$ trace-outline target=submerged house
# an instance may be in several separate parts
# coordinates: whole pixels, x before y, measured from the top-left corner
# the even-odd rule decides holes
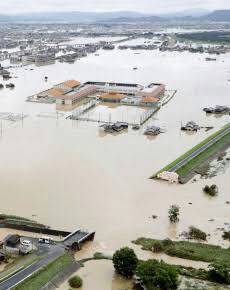
[[[198,131],[200,129],[199,125],[198,125],[194,122],[193,121],[189,121],[186,125],[181,127],[181,130],[186,131]]]
[[[144,133],[144,135],[156,136],[160,134],[161,132],[161,128],[156,126],[152,126],[148,128],[147,128]]]

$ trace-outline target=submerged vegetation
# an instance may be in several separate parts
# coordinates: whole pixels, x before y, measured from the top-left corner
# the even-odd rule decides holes
[[[179,206],[175,205],[172,205],[169,209],[168,213],[170,222],[175,223],[179,221]]]
[[[144,261],[140,262],[138,266],[136,271],[136,275],[138,276],[145,287],[150,290],[153,289],[177,289],[178,283],[179,283],[178,279],[178,275],[179,271],[178,271],[177,267],[169,265],[162,261],[152,260],[147,260],[149,261]]]
[[[203,32],[196,32],[190,33],[176,34],[176,36],[178,39],[185,40],[201,42],[216,43],[229,44],[230,42],[230,33],[226,31],[205,31]]]
[[[134,244],[142,246],[142,249],[145,250],[154,251],[154,245],[159,242],[161,245],[162,252],[170,256],[174,256],[180,258],[197,261],[201,261],[211,263],[215,262],[216,263],[228,263],[230,260],[230,250],[217,246],[208,244],[198,243],[187,241],[172,241],[167,239],[163,240],[151,239],[142,237],[133,242]]]
[[[133,250],[133,249],[126,247],[115,252],[113,256],[113,264],[115,269],[117,273],[122,275],[128,278],[133,276],[134,273],[136,269],[138,262],[137,256]]]
[[[230,231],[224,231],[223,235],[222,236],[223,239],[225,240],[229,240],[230,242]]]
[[[82,287],[83,283],[82,279],[78,276],[77,275],[72,277],[68,280],[68,282],[70,286],[70,287],[74,288],[78,288]]]
[[[206,185],[203,189],[203,191],[207,194],[211,196],[216,196],[218,192],[218,190],[217,186],[213,184],[213,185],[210,186]]]
[[[199,229],[193,226],[192,225],[189,229],[188,233],[188,237],[189,239],[200,240],[206,241],[207,237],[207,234]]]
[[[195,269],[195,268],[178,265],[170,265],[163,261],[159,261],[154,259],[150,259],[146,261],[136,260],[136,256],[132,249],[128,248],[124,248],[115,252],[114,256],[119,256],[119,273],[116,265],[114,265],[116,272],[127,278],[132,278],[135,284],[141,286],[141,289],[151,290],[164,289],[171,289],[169,290],[178,289],[179,285],[182,281],[181,277],[186,277],[189,279],[196,279],[213,282],[221,284],[230,284],[230,264],[227,256],[224,261],[213,262],[209,266],[208,270],[202,269]],[[145,247],[151,250],[158,243],[160,243],[162,248],[168,248],[174,246],[174,242],[168,239],[162,241],[140,238],[134,243],[145,245]],[[135,263],[132,263],[132,276],[130,271],[128,276],[124,271],[120,271],[120,267],[127,269],[128,267],[126,255],[120,253],[125,251],[130,257],[135,258]],[[192,249],[199,248],[199,244],[194,244]],[[210,258],[213,260],[217,252]],[[192,252],[191,248],[189,252]],[[208,250],[212,252],[212,249]],[[219,289],[217,284],[217,289]]]

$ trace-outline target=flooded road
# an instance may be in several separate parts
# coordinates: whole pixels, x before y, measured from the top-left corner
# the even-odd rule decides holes
[[[224,244],[218,227],[226,227],[230,217],[230,206],[226,203],[230,198],[229,171],[210,180],[199,180],[195,183],[191,182],[185,185],[173,185],[148,179],[151,175],[213,132],[200,131],[192,135],[180,131],[181,124],[194,119],[200,126],[215,126],[215,131],[229,121],[229,116],[216,117],[207,115],[202,111],[203,107],[217,105],[229,105],[230,56],[218,56],[216,62],[205,62],[205,54],[175,53],[152,51],[135,54],[131,51],[100,51],[98,56],[92,55],[78,61],[74,65],[59,63],[44,67],[28,67],[11,69],[16,78],[11,80],[17,87],[13,90],[3,89],[0,93],[0,111],[23,113],[30,114],[23,122],[13,123],[3,122],[3,129],[0,141],[0,192],[1,202],[0,211],[28,217],[36,215],[38,221],[61,229],[72,230],[81,227],[96,230],[95,244],[97,248],[109,253],[141,236],[161,238],[169,237],[174,239],[191,225],[196,226],[210,234],[209,242],[213,243]],[[146,84],[153,82],[162,82],[167,84],[168,89],[177,89],[178,93],[170,102],[159,111],[149,123],[159,125],[167,131],[154,139],[144,136],[142,131],[133,131],[130,127],[127,133],[115,136],[101,134],[96,123],[71,121],[63,118],[48,118],[36,116],[41,113],[55,112],[55,105],[26,103],[26,97],[67,79],[73,78],[82,81],[92,80],[99,81],[134,82]],[[168,209],[171,204],[178,204],[180,208],[180,222],[172,227],[168,221]],[[207,197],[201,190],[206,183],[219,185],[219,195],[213,198]],[[47,82],[43,81],[46,74],[49,78]],[[152,219],[152,215],[157,215],[158,219]],[[139,68],[135,71],[131,70],[134,66]]]

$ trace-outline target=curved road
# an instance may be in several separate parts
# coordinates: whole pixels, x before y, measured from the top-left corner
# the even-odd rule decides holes
[[[211,146],[218,141],[223,137],[228,134],[230,133],[230,126],[229,126],[221,132],[216,136],[208,142],[193,152],[188,156],[181,161],[179,162],[173,167],[168,171],[170,172],[174,172],[176,171],[185,165],[191,160],[197,156],[209,147]]]
[[[21,282],[26,279],[44,266],[45,266],[59,257],[64,254],[64,248],[59,246],[55,246],[45,257],[20,271],[1,283],[0,284],[0,290],[4,290],[11,289]]]

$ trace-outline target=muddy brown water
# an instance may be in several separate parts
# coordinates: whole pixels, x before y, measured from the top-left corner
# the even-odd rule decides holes
[[[21,112],[28,113],[29,117],[22,122],[15,124],[3,121],[3,132],[0,141],[0,181],[1,212],[16,214],[30,218],[35,214],[38,221],[63,230],[73,230],[77,228],[91,229],[96,231],[95,241],[90,247],[110,253],[122,246],[129,245],[131,241],[141,236],[160,238],[177,238],[179,233],[193,225],[211,234],[209,242],[226,246],[221,237],[221,231],[216,230],[217,227],[229,227],[223,223],[228,223],[230,219],[230,206],[225,203],[230,197],[229,171],[210,180],[200,180],[183,185],[173,185],[148,179],[151,175],[212,133],[201,130],[195,134],[189,135],[180,131],[181,123],[193,120],[203,126],[215,126],[215,131],[229,121],[229,116],[216,117],[206,115],[201,108],[211,105],[229,105],[229,70],[230,60],[229,55],[218,56],[216,62],[205,62],[206,55],[179,53],[142,52],[137,55],[130,51],[114,51],[102,51],[98,57],[92,55],[77,62],[73,65],[58,63],[29,71],[30,67],[13,69],[12,72],[19,77],[11,80],[17,85],[14,90],[2,89],[0,97],[0,111]],[[97,124],[88,122],[78,122],[63,119],[37,117],[37,113],[55,112],[55,105],[36,104],[25,102],[27,96],[48,88],[53,84],[72,78],[82,81],[92,80],[134,82],[147,84],[151,82],[165,82],[169,89],[178,89],[176,96],[156,114],[149,124],[159,125],[167,131],[156,138],[148,138],[143,135],[143,130],[135,131],[129,128],[128,132],[117,136],[101,134]],[[168,209],[171,204],[178,204],[180,208],[180,222],[172,227],[168,221]],[[208,197],[202,193],[202,186],[214,183],[219,186],[219,196],[212,198]],[[49,78],[48,83],[43,82],[46,74]],[[139,67],[136,72],[131,69],[135,66]],[[153,220],[151,215],[158,215],[157,219]]]

